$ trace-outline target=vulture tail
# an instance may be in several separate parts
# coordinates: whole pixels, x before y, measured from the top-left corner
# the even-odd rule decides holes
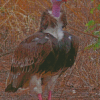
[[[14,87],[13,88],[12,84],[10,84],[6,87],[5,92],[15,92],[19,89]]]

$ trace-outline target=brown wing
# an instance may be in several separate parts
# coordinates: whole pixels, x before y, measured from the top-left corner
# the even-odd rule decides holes
[[[64,32],[68,38],[71,37],[71,48],[68,54],[68,60],[66,62],[66,66],[70,67],[74,64],[77,54],[79,46],[79,38],[71,34],[70,34],[66,31]]]
[[[22,42],[21,43],[16,49],[14,53],[12,63],[11,70],[7,79],[7,87],[5,91],[9,92],[11,91],[15,92],[18,88],[23,86],[30,79],[32,73],[37,71],[40,64],[44,62],[45,59],[49,54],[52,50],[52,45],[50,40],[44,37],[46,36],[42,33],[38,32],[39,33],[36,33],[32,36],[29,37]],[[33,66],[34,64],[34,68]]]

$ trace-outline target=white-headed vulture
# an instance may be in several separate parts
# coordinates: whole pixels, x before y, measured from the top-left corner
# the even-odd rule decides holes
[[[20,43],[18,47],[15,49],[12,60],[11,69],[10,71],[7,79],[5,92],[15,92],[19,89],[17,88],[23,88],[30,87],[31,91],[36,92],[39,100],[42,100],[42,98],[41,94],[43,90],[42,89],[42,85],[46,84],[47,82],[49,94],[48,96],[48,100],[51,100],[51,92],[53,91],[57,78],[70,67],[74,64],[78,49],[79,43],[78,39],[77,37],[69,33],[66,31],[61,30],[65,27],[66,27],[67,23],[66,15],[63,10],[60,9],[60,5],[61,6],[63,2],[66,2],[66,0],[51,0],[53,7],[52,5],[52,10],[47,10],[43,12],[41,19],[40,27],[39,31],[30,36]]]

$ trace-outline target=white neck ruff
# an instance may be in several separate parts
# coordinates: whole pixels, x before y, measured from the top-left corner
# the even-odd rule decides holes
[[[58,39],[59,42],[63,37],[64,35],[62,28],[63,24],[60,19],[61,14],[61,12],[59,17],[55,17],[52,15],[52,11],[48,11],[50,14],[51,15],[57,20],[57,26],[54,28],[53,28],[49,26],[48,26],[46,30],[45,30],[42,32],[49,33],[54,36],[54,37]]]

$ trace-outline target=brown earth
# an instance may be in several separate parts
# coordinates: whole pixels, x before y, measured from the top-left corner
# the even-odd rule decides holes
[[[99,100],[100,98],[100,49],[93,50],[92,48],[90,49],[85,50],[85,47],[97,41],[98,36],[91,34],[95,31],[99,31],[99,26],[96,26],[95,30],[86,31],[87,29],[86,23],[91,20],[95,20],[96,22],[100,24],[100,11],[95,9],[92,15],[90,12],[91,9],[94,8],[98,7],[98,4],[100,4],[99,0],[67,0],[67,1],[66,5],[63,4],[62,10],[63,8],[66,12],[68,23],[68,24],[65,30],[79,37],[80,41],[80,45],[76,61],[73,67],[68,69],[58,80],[54,91],[52,96],[53,100]],[[43,11],[49,7],[51,7],[51,3],[47,0],[0,0],[0,100],[37,100],[36,95],[32,96],[30,95],[29,90],[22,90],[24,91],[19,90],[15,93],[4,93],[7,75],[10,69],[11,61],[13,52],[20,42],[30,35],[37,31],[39,28],[39,24],[41,15]],[[43,100],[46,100],[47,96],[47,92],[46,90],[43,94]]]

